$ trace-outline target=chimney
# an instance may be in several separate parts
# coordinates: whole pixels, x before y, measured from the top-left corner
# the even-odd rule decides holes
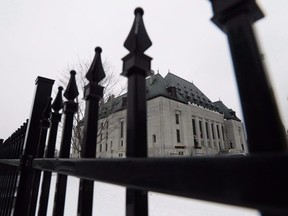
[[[113,94],[111,94],[108,99],[109,107],[111,109],[113,105],[113,102],[115,98],[115,95]]]
[[[155,72],[152,70],[150,70],[150,85],[152,85],[155,79]]]

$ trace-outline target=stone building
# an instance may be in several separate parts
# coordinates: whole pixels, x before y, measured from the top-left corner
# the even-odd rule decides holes
[[[213,102],[192,83],[177,76],[169,72],[164,78],[159,74],[154,74],[146,79],[147,112],[148,138],[148,157],[170,157],[193,156],[209,156],[228,153],[242,153],[247,152],[247,144],[243,124],[232,109],[227,108],[222,101]],[[108,101],[100,106],[99,123],[97,149],[97,157],[105,158],[114,157],[125,157],[126,141],[126,117],[127,95],[125,94],[116,98],[110,97]]]

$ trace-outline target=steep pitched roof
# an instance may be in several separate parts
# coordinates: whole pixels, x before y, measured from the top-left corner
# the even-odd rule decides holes
[[[171,84],[169,85],[176,87],[176,89],[180,96],[187,102],[195,104],[199,106],[219,112],[219,110],[203,92],[196,87],[193,83],[188,81],[169,72],[165,77],[165,80]]]
[[[222,113],[224,113],[224,119],[228,119],[226,120],[232,119],[240,122],[241,120],[236,116],[236,112],[234,110],[230,109],[229,108],[225,106],[223,102],[219,100],[219,101],[214,102],[215,106],[217,106]]]
[[[199,89],[192,83],[176,75],[169,72],[164,78],[158,73],[158,74],[153,75],[146,79],[146,96],[147,100],[153,99],[153,98],[161,96],[183,103],[190,104],[194,104],[210,110],[212,110],[220,113],[224,113],[224,118],[229,119],[240,120],[235,114],[233,110],[229,109],[220,101],[214,103]],[[106,103],[101,105],[99,116],[99,118],[103,118],[108,115],[115,112],[127,108],[127,93],[107,101]]]

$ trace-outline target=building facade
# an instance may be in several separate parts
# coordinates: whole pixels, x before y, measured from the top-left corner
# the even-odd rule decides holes
[[[232,109],[227,108],[222,101],[212,102],[193,84],[169,72],[164,79],[160,74],[152,75],[146,79],[147,119],[148,157],[170,157],[193,156],[210,156],[222,154],[237,153],[243,153],[247,152],[247,144],[243,124]],[[124,94],[116,98],[112,97],[104,104],[102,104],[100,109],[97,148],[97,157],[101,158],[126,157],[126,128],[127,124],[126,119],[127,95]]]

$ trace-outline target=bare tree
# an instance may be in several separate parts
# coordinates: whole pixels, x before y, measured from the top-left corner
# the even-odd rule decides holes
[[[87,60],[79,60],[77,64],[67,66],[67,71],[74,70],[77,72],[76,77],[76,81],[78,88],[79,92],[79,96],[75,99],[78,104],[78,110],[74,117],[74,121],[71,141],[72,153],[75,156],[79,156],[81,151],[81,147],[83,138],[83,130],[85,110],[84,89],[88,82],[85,76],[90,67],[92,60],[91,59]],[[113,71],[113,67],[106,60],[103,64],[103,66],[106,76],[99,84],[104,87],[104,96],[101,102],[103,104],[110,100],[114,99],[114,95],[119,95],[125,91],[126,87],[124,86],[119,86],[119,81],[120,77],[119,75],[115,75]],[[69,74],[65,73],[59,80],[60,85],[67,86],[69,79]],[[99,127],[97,136],[101,137],[100,136],[104,127]],[[106,115],[104,122],[108,122],[109,115]]]

